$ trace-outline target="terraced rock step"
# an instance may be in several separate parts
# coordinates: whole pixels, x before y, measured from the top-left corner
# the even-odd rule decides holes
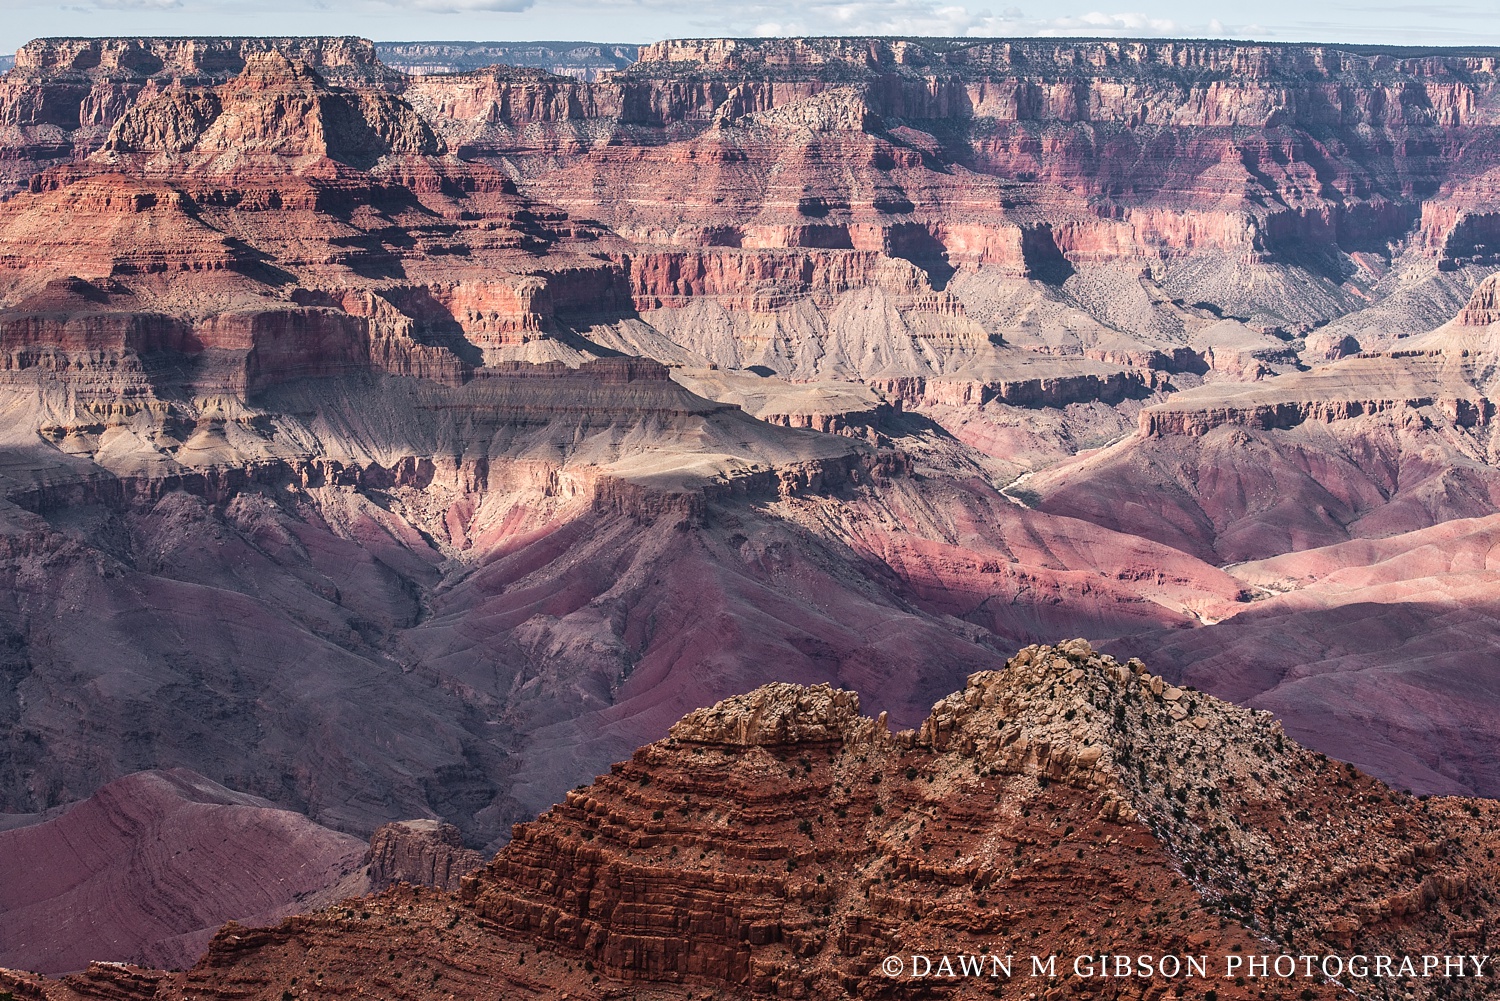
[[[273,997],[369,990],[423,1000],[497,989],[539,997],[890,997],[922,988],[880,971],[887,955],[1187,955],[1209,957],[1215,979],[1085,980],[1069,973],[1044,985],[1028,977],[955,980],[950,996],[1024,998],[1042,988],[1067,996],[1261,998],[1267,989],[1317,998],[1380,997],[1393,985],[1418,997],[1485,998],[1488,980],[1256,980],[1223,976],[1228,956],[1483,953],[1497,921],[1496,803],[1410,797],[1290,741],[1270,717],[1165,683],[1138,661],[1120,663],[1079,641],[1022,650],[1003,669],[973,674],[964,690],[941,700],[918,729],[891,733],[884,718],[861,717],[857,695],[825,686],[769,685],[685,716],[672,730],[531,823],[518,825],[511,843],[452,894],[401,887],[263,930],[226,926],[197,967],[183,974],[100,966],[59,982],[0,974],[0,983],[24,998]]]

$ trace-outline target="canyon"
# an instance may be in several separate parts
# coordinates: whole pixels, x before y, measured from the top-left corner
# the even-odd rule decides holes
[[[905,860],[888,888],[796,889],[798,904],[839,909],[842,933],[807,915],[743,919],[744,941],[784,950],[756,960],[718,918],[692,917],[704,953],[640,941],[551,894],[576,881],[547,867],[624,865],[577,845],[605,814],[566,792],[626,758],[668,769],[703,706],[840,691],[912,736],[895,745],[835,699],[836,731],[789,755],[933,756],[909,767],[961,774],[931,715],[975,676],[1025,673],[1015,648],[1082,635],[1107,655],[1059,653],[1106,679],[1135,656],[1238,728],[1274,712],[1285,738],[1354,766],[1287,762],[1331,812],[1358,788],[1447,846],[1424,878],[1485,933],[1489,890],[1445,896],[1479,860],[1463,802],[1410,798],[1500,796],[1495,382],[1500,298],[1492,175],[1500,166],[1496,52],[1182,41],[806,39],[682,40],[590,54],[614,67],[480,66],[437,42],[398,49],[353,38],[37,39],[0,83],[0,820],[20,870],[42,865],[61,830],[158,829],[176,815],[212,815],[215,849],[183,867],[274,859],[290,839],[307,864],[270,886],[168,901],[35,948],[74,885],[36,886],[0,908],[0,964],[60,975],[106,960],[75,981],[14,980],[16,997],[232,989],[283,992],[295,944],[450,920],[500,964],[517,991],[544,991],[537,971],[508,965],[523,940],[555,984],[643,978],[665,997],[722,963],[715,990],[879,993],[863,965],[901,907],[945,914],[948,882]],[[1107,834],[1152,857],[1186,936],[1205,900],[1238,900],[1213,949],[1267,933],[1357,939],[1366,927],[1277,925],[1264,873],[1218,876],[1226,861],[1149,824]],[[79,896],[163,884],[162,862],[103,847],[76,862]],[[994,749],[984,768],[1060,781],[1043,812],[1088,812],[1062,768]],[[253,933],[231,925],[183,982],[148,968],[187,967],[224,920],[261,923],[391,885],[383,897]],[[708,857],[757,915],[788,885]],[[801,816],[769,805],[762,863],[785,862]],[[695,801],[732,801],[748,780],[729,768],[678,790]],[[598,795],[668,814],[678,809],[606,775]],[[1439,918],[1372,930],[1381,943],[1426,943]],[[1173,813],[1116,777],[1112,802]],[[631,849],[708,850],[648,834]],[[1349,844],[1351,868],[1395,848]],[[460,976],[423,952],[423,978]],[[643,928],[668,905],[642,897]],[[359,960],[315,969],[356,978]],[[723,734],[698,742],[718,762]]]
[[[1162,997],[1171,983],[1081,975],[1065,958],[1053,976],[1031,972],[1027,954],[1201,956],[1213,962],[1213,974],[1174,978],[1173,997],[1247,999],[1290,990],[1303,997],[1488,997],[1484,979],[1258,978],[1226,974],[1228,958],[1261,955],[1417,955],[1463,950],[1481,954],[1496,922],[1495,804],[1491,801],[1412,797],[1287,739],[1272,716],[1167,684],[1136,659],[1121,664],[1080,640],[1024,649],[997,670],[976,672],[915,728],[892,733],[885,718],[862,716],[856,693],[776,682],[688,715],[667,732],[514,833],[509,845],[452,891],[405,884],[263,929],[228,923],[193,969],[178,973],[102,962],[60,980],[0,971],[0,987],[28,1000],[318,997],[367,992],[395,998],[448,998],[493,993],[551,998],[902,997],[942,992],[951,997]],[[933,983],[882,967],[886,956],[965,956],[983,972]],[[991,954],[1013,968],[1003,976]]]

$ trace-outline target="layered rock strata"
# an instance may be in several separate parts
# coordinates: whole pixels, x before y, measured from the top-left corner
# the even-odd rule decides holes
[[[373,45],[356,40],[39,40],[21,49],[2,103],[17,132],[15,169],[81,157],[105,144],[110,128],[136,104],[177,88],[224,82],[261,54],[277,50],[341,86],[400,91],[451,150],[500,165],[528,192],[608,225],[639,244],[641,294],[668,302],[679,292],[651,288],[663,262],[752,250],[876,253],[916,264],[939,294],[953,267],[988,267],[1045,277],[1091,261],[1208,259],[1222,253],[1305,270],[1304,303],[1286,302],[1274,267],[1240,308],[1303,323],[1354,307],[1368,291],[1359,256],[1411,232],[1446,266],[1485,256],[1483,236],[1463,236],[1483,215],[1494,56],[1467,52],[1384,52],[1356,47],[1236,45],[1222,43],[857,40],[678,41],[645,47],[631,67],[590,82],[512,66],[407,80],[378,62]],[[695,210],[686,217],[652,192],[666,175]],[[1330,284],[1325,264],[1305,266],[1307,245],[1345,261]],[[1168,282],[1188,292],[1204,269],[1196,264]],[[173,115],[191,130],[202,101]],[[800,293],[795,285],[759,293],[772,299]],[[600,185],[629,197],[600,199]],[[594,131],[609,139],[594,153]]]
[[[641,46],[632,44],[576,42],[496,43],[462,42],[376,42],[376,49],[384,65],[413,75],[444,74],[477,70],[498,64],[543,69],[554,75],[574,77],[586,81],[594,81],[606,73],[626,68],[638,57]]]
[[[317,825],[299,813],[280,809],[264,799],[234,792],[185,768],[137,773],[111,783],[59,816],[0,833],[0,964],[48,973],[81,970],[94,960],[108,958],[176,968],[189,967],[199,958],[213,933],[228,918],[263,924],[373,888],[361,869],[364,842]]]
[[[841,145],[863,171],[889,163],[894,188],[871,172],[872,190],[805,190],[793,201],[802,221],[771,200],[715,209],[713,222],[693,221],[709,239],[794,243],[804,231],[860,242],[874,233],[889,241],[925,242],[950,258],[1037,267],[1050,251],[1072,261],[1220,248],[1273,256],[1291,240],[1363,242],[1413,228],[1421,207],[1399,188],[1382,188],[1369,167],[1387,145],[1349,130],[1424,130],[1464,147],[1482,140],[1493,85],[1493,55],[1464,53],[1400,54],[1331,47],[1234,45],[1192,42],[932,42],[874,39],[793,39],[752,41],[672,41],[646,47],[630,70],[591,85],[503,72],[423,81],[414,99],[451,117],[451,135],[466,148],[536,165],[538,183],[564,180],[548,163],[556,146],[541,138],[572,122],[609,121],[624,139],[667,128],[695,136],[678,157],[648,155],[655,170],[687,160],[686,177],[708,179],[695,161],[751,178],[758,158],[811,168]],[[988,217],[944,218],[939,191],[994,176],[993,204],[1013,207]],[[1444,182],[1456,158],[1436,153],[1403,166],[1426,192]],[[1318,157],[1336,157],[1330,183],[1346,197],[1326,200],[1303,183]],[[639,199],[613,207],[589,198],[589,213],[647,225]],[[926,180],[909,168],[948,163],[972,172],[963,181]],[[764,148],[765,132],[798,129],[798,143],[782,151]],[[1433,248],[1459,247],[1434,218],[1426,223]],[[616,158],[593,169],[632,179],[636,168]],[[1337,130],[1339,151],[1309,130]],[[1266,190],[1265,209],[1235,191]],[[1489,168],[1481,159],[1461,172],[1466,179]],[[880,137],[851,148],[850,133]],[[582,211],[569,192],[559,200]]]
[[[1492,70],[1485,55],[1195,43],[802,41],[664,44],[633,69],[588,83],[510,67],[412,80],[381,65],[359,40],[42,40],[0,88],[8,190],[0,221],[0,812],[40,815],[140,769],[181,764],[361,838],[392,819],[441,816],[472,850],[501,848],[517,822],[699,707],[773,679],[853,690],[901,727],[1016,644],[1084,633],[1122,652],[1159,652],[1162,673],[1281,713],[1289,733],[1419,792],[1495,792],[1495,728],[1482,654],[1497,642],[1482,531],[1422,535],[1445,522],[1495,514],[1493,286],[1483,278]],[[1346,545],[1392,538],[1352,587],[1278,582],[1231,565],[1297,553],[1347,563]],[[638,975],[625,954],[683,961],[657,925],[642,947],[591,912],[517,894],[516,915],[547,907],[611,941],[612,975]],[[582,954],[548,953],[546,973],[506,966],[516,991],[570,981]],[[454,863],[394,850],[380,871],[451,879],[464,854]],[[400,891],[369,912],[401,935],[426,896]],[[821,913],[740,921],[772,928],[810,949]],[[780,974],[709,935],[761,987]],[[412,984],[372,942],[359,961]],[[306,969],[254,990],[308,990]],[[105,968],[128,991],[156,975]],[[1421,335],[1456,310],[1479,284],[1460,323]],[[759,896],[746,914],[788,914]]]
[[[7,989],[27,997],[266,997],[371,990],[412,998],[464,995],[484,986],[544,996],[757,997],[899,996],[928,989],[926,982],[883,970],[884,957],[919,952],[980,960],[984,972],[943,984],[952,997],[1028,997],[1039,990],[1122,999],[1175,991],[1240,1000],[1290,985],[1223,974],[1230,956],[1482,953],[1495,921],[1492,801],[1411,798],[1288,740],[1272,719],[1166,683],[1137,661],[1119,663],[1079,642],[1025,649],[1001,670],[976,673],[963,691],[941,700],[917,730],[891,733],[884,720],[858,716],[858,697],[826,687],[770,685],[684,717],[665,740],[642,749],[529,825],[456,895],[404,889],[264,929],[226,926],[203,961],[184,975],[100,965],[60,983],[6,974]],[[1070,968],[1072,956],[1203,955],[1214,977],[1101,980]],[[1389,984],[1312,975],[1290,984],[1304,997],[1383,996]],[[1485,997],[1484,979],[1413,979],[1399,981],[1415,997]],[[1030,976],[1028,951],[1064,956],[1055,978]],[[991,954],[1021,963],[1011,978],[991,969]]]
[[[367,859],[369,875],[374,888],[378,890],[400,883],[457,891],[462,877],[483,865],[484,857],[481,853],[464,847],[460,830],[453,825],[431,820],[409,820],[381,826],[372,834]]]

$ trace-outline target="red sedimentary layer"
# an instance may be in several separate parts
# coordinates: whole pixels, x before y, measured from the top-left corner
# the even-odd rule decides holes
[[[1265,982],[1224,974],[1231,956],[1478,953],[1495,920],[1492,803],[1461,800],[1418,801],[1288,741],[1268,718],[1162,682],[1136,660],[1122,665],[1079,642],[1024,650],[1003,671],[974,674],[965,690],[940,701],[918,730],[891,734],[883,720],[859,717],[857,697],[825,687],[771,685],[693,714],[517,834],[457,895],[403,889],[265,929],[226,926],[201,963],[183,975],[102,965],[60,982],[4,974],[6,987],[24,998],[255,997],[371,991],[414,998],[464,996],[482,989],[571,996],[884,997],[924,989],[925,979],[883,969],[884,957],[920,954],[978,959],[983,973],[944,984],[953,997],[1023,997],[1039,988],[1027,952],[1060,957],[1047,990],[1133,999],[1180,986],[1229,999],[1259,998]],[[1198,956],[1211,977],[1101,978],[1073,959],[1101,955]],[[1356,978],[1337,985],[1317,976],[1296,980],[1304,997],[1380,996],[1381,983]],[[1484,997],[1483,979],[1413,980],[1409,989],[1422,997]],[[1012,977],[992,968],[991,952],[1018,965]]]
[[[1117,403],[1128,396],[1145,393],[1147,385],[1144,373],[1115,371],[1098,374],[1089,372],[1013,379],[993,379],[954,377],[901,377],[873,380],[871,384],[893,399],[898,399],[910,406],[980,406],[993,402],[1025,407],[1062,407],[1071,403],[1098,400],[1108,403]]]
[[[906,261],[892,258],[878,249],[793,249],[819,246],[815,239],[758,249],[646,250],[615,255],[615,259],[629,277],[635,308],[642,310],[681,307],[698,298],[710,298],[726,308],[750,311],[770,311],[806,297],[828,307],[843,293],[871,287],[891,291],[904,308],[942,315],[961,316],[964,308],[954,296],[933,291],[923,273]]]
[[[485,859],[481,853],[463,846],[461,832],[453,825],[435,821],[404,821],[381,826],[372,834],[367,858],[369,875],[374,889],[380,890],[398,883],[452,890],[459,888],[461,878],[483,865]]]
[[[1484,58],[1200,43],[792,41],[668,43],[631,71],[589,84],[504,69],[414,81],[383,70],[358,40],[39,42],[0,87],[9,198],[0,208],[0,357],[8,431],[3,490],[0,720],[17,733],[0,769],[0,794],[32,810],[80,797],[145,755],[182,756],[361,834],[394,817],[443,815],[477,846],[696,706],[774,677],[851,685],[911,723],[965,674],[995,665],[994,639],[1183,633],[1212,644],[1252,594],[1217,565],[1493,509],[1500,484],[1480,459],[1494,416],[1480,355],[1422,348],[1287,376],[1299,349],[1246,319],[1209,347],[1129,338],[1076,305],[1086,297],[1147,294],[1149,318],[1187,339],[1218,316],[1140,275],[1143,258],[1261,275],[1413,235],[1447,266],[1485,254],[1493,65]],[[1013,717],[947,711],[899,742],[854,719],[845,699],[837,727],[777,744],[717,736],[654,745],[532,826],[460,897],[404,892],[264,931],[230,930],[188,979],[108,966],[45,992],[260,994],[369,988],[385,995],[607,989],[681,975],[699,991],[880,992],[879,950],[917,948],[897,922],[965,949],[1014,934],[1214,949],[1285,935],[1287,946],[1429,947],[1440,921],[1489,922],[1484,863],[1442,837],[1479,838],[1451,803],[1422,808],[1304,756],[1277,763],[1347,840],[1330,888],[1304,871],[1283,899],[1256,842],[1201,791],[1196,762],[1226,746],[1169,739],[1175,765],[1129,747],[1199,827],[1167,837],[1177,808],[1124,773],[1078,768],[1071,730],[995,746]],[[857,379],[862,408],[809,403],[764,413],[770,423],[908,438],[915,457],[776,427],[683,390],[649,354],[689,370],[718,351],[791,378]],[[1048,716],[1118,706],[1153,734],[1208,734],[1196,695],[1171,700],[1076,650],[1061,677],[1091,693]],[[418,848],[388,834],[370,860],[382,879],[452,881],[473,856],[450,838]],[[1238,821],[1265,822],[1307,859],[1327,845],[1244,760],[1236,783],[1258,782]],[[1023,435],[1053,436],[1054,457],[1107,443],[1136,425],[1145,434],[997,493]],[[1022,313],[1098,327],[1046,357],[998,343],[1000,326]],[[1372,813],[1420,832],[1408,858],[1378,831],[1361,841],[1334,799],[1357,794]],[[998,443],[981,457],[924,423],[923,407],[999,422],[964,439]],[[1431,738],[1438,756],[1494,730],[1479,713]],[[1386,872],[1336,904],[1367,859],[1422,870],[1400,886]],[[1459,324],[1477,338],[1495,312],[1493,285],[1481,286]],[[984,309],[967,277],[1033,295]],[[1465,757],[1461,788],[1492,789],[1493,771]],[[1342,713],[1362,696],[1327,682],[1328,704]],[[1383,747],[1380,717],[1355,731],[1362,747]],[[1116,286],[1085,266],[1127,259]],[[1256,284],[1255,310],[1292,309]],[[1431,719],[1383,698],[1384,718]],[[1224,677],[1262,656],[1235,650]]]

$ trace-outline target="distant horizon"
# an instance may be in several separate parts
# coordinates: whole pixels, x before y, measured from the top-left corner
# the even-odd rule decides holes
[[[783,39],[866,39],[890,41],[987,43],[1032,41],[1082,44],[1097,43],[1161,43],[1182,42],[1253,46],[1298,47],[1329,47],[1360,52],[1443,53],[1484,52],[1500,54],[1500,39],[1492,43],[1434,43],[1422,44],[1344,41],[1321,39],[1279,39],[1248,37],[1173,35],[1056,35],[1034,34],[985,35],[926,35],[915,33],[770,34],[766,35],[672,35],[645,41],[596,38],[419,38],[415,37],[381,38],[350,32],[316,32],[302,33],[256,32],[183,33],[165,32],[95,33],[91,34],[48,34],[32,36],[12,49],[0,51],[0,60],[12,60],[22,47],[35,41],[82,41],[104,39],[358,38],[378,46],[409,45],[535,46],[625,46],[639,49],[664,42],[720,40],[742,42],[756,42]]]
[[[1265,0],[1251,8],[1226,0],[1130,0],[1117,6],[1098,0],[1052,0],[1043,8],[1012,0],[991,6],[959,0],[751,0],[735,5],[708,5],[690,0],[350,0],[336,8],[278,0],[4,0],[8,16],[0,26],[0,52],[12,52],[36,37],[279,36],[355,35],[382,42],[466,40],[532,44],[581,37],[635,46],[673,38],[847,37],[1176,39],[1245,42],[1459,48],[1500,47],[1495,0],[1456,0],[1432,5],[1399,0],[1360,4],[1347,0]]]

